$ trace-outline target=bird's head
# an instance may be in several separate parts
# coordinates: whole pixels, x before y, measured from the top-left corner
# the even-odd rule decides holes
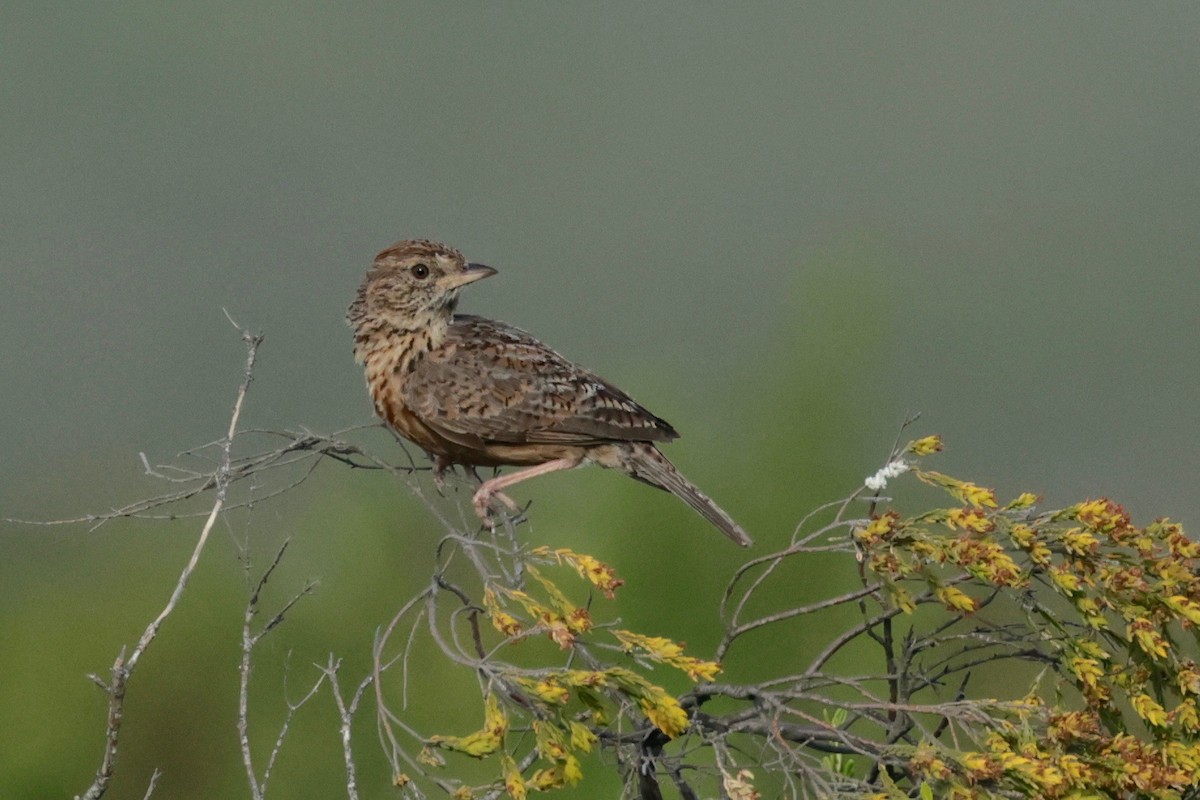
[[[496,270],[485,265],[466,262],[461,252],[447,245],[426,240],[403,240],[378,253],[359,290],[358,296],[350,310],[350,321],[358,326],[367,319],[380,319],[399,329],[419,329],[450,318],[457,304],[459,291],[468,284],[495,274]]]

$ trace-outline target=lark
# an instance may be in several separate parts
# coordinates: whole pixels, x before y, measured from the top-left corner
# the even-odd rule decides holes
[[[530,478],[593,463],[615,470],[676,495],[738,545],[752,544],[746,532],[722,509],[682,475],[657,447],[678,437],[676,430],[608,381],[575,364],[524,331],[501,322],[455,312],[462,288],[498,273],[492,267],[469,262],[453,247],[427,240],[403,240],[377,254],[349,310],[348,321],[355,331],[355,359],[364,365],[368,387],[377,415],[399,434],[431,455],[436,478],[457,464],[467,468],[513,466],[521,468],[482,482],[473,497],[474,512],[487,524],[494,499],[516,510],[517,506],[503,491]]]

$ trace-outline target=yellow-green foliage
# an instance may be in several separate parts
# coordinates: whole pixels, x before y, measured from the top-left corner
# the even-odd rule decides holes
[[[909,754],[907,781],[895,783],[876,797],[908,797],[911,781],[940,798],[983,798],[1021,796],[1054,798],[1119,797],[1180,798],[1200,781],[1199,669],[1196,662],[1196,626],[1200,621],[1200,547],[1176,524],[1164,519],[1139,528],[1121,506],[1102,497],[1044,513],[1031,511],[1035,498],[1026,493],[1001,508],[992,491],[941,474],[913,468],[918,479],[942,488],[963,504],[906,517],[894,511],[881,512],[853,533],[866,566],[882,579],[890,600],[908,613],[922,600],[940,602],[949,615],[972,615],[988,598],[1012,594],[1026,615],[1032,645],[1047,653],[1053,666],[1045,679],[1020,701],[992,705],[990,718],[980,721],[975,749],[955,749],[943,741],[925,741]],[[916,455],[922,448],[915,442],[908,451]]]
[[[866,630],[889,630],[868,637],[884,649],[877,663],[855,660],[853,679],[806,674],[782,675],[753,686],[713,685],[722,667],[692,655],[672,639],[596,623],[587,595],[598,589],[606,611],[616,612],[616,591],[622,583],[607,565],[574,550],[537,548],[520,557],[524,589],[492,583],[482,590],[489,657],[481,670],[484,726],[468,736],[431,736],[420,761],[445,769],[432,747],[495,761],[495,782],[474,788],[452,782],[456,798],[474,797],[502,786],[510,798],[575,785],[583,778],[582,756],[599,747],[616,748],[621,732],[659,730],[665,747],[682,734],[713,749],[709,757],[692,756],[696,777],[707,773],[731,798],[761,798],[766,774],[820,796],[872,798],[1126,798],[1178,799],[1200,781],[1200,669],[1197,665],[1195,625],[1200,624],[1200,547],[1176,524],[1163,519],[1139,528],[1118,504],[1098,498],[1053,511],[1037,511],[1038,498],[1027,492],[1002,505],[992,490],[920,466],[921,459],[942,450],[938,437],[926,437],[897,452],[886,476],[893,480],[907,472],[953,497],[957,504],[909,514],[874,507],[868,519],[830,524],[825,545],[859,561],[864,589],[828,601],[861,607]],[[745,755],[763,749],[735,748],[720,730],[690,717],[691,704],[719,694],[744,699],[747,691],[781,705],[763,704],[764,744],[796,756],[811,740],[777,726],[783,720],[810,720],[836,755],[809,757],[803,770]],[[1038,663],[1043,671],[1023,696],[996,697],[997,684],[966,687],[972,669],[1011,661]],[[550,665],[518,667],[493,655],[535,637],[550,639],[567,658]],[[701,685],[684,704],[649,671],[657,664],[669,666]],[[956,697],[948,699],[938,685],[948,683],[919,659],[928,651],[954,665],[939,674],[963,679]],[[897,667],[897,645],[902,636],[929,642]],[[781,562],[804,549],[795,544],[758,562]],[[839,684],[865,690],[857,704],[836,693]],[[889,687],[890,701],[876,701],[871,685]],[[823,707],[819,719],[804,708],[813,701]],[[828,773],[815,782],[812,764]],[[675,764],[690,757],[676,749]]]
[[[648,677],[635,658],[628,665],[600,664],[585,656],[592,668],[558,667],[524,669],[497,661],[489,672],[484,694],[484,723],[481,729],[463,736],[431,736],[419,759],[427,766],[439,768],[446,763],[429,749],[435,747],[479,758],[498,756],[499,781],[509,796],[520,800],[530,791],[542,791],[576,784],[583,778],[579,757],[595,748],[600,733],[623,717],[639,714],[670,739],[687,731],[689,717],[674,695]],[[542,547],[531,550],[521,563],[529,590],[519,590],[494,584],[484,589],[483,607],[495,631],[504,637],[503,646],[534,636],[545,636],[565,651],[585,647],[579,638],[594,629],[588,608],[570,599],[571,591],[581,591],[577,585],[564,588],[540,568],[551,563],[573,567],[575,575],[560,571],[561,576],[576,578],[597,589],[610,601],[622,583],[610,567],[587,555],[563,548],[555,550]],[[681,645],[668,639],[620,629],[610,629],[619,649],[677,669],[695,681],[713,679],[719,671],[718,664],[686,655]],[[520,741],[528,742],[532,732],[536,757],[531,773],[517,765],[522,755]],[[470,787],[458,786],[457,797],[476,796]],[[410,776],[398,775],[397,784],[408,785]]]

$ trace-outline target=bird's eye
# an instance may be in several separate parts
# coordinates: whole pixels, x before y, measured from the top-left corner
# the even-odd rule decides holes
[[[429,268],[424,264],[415,264],[410,271],[413,276],[418,279],[423,279],[429,276]]]

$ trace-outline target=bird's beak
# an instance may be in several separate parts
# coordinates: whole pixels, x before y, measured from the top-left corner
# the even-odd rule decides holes
[[[475,263],[468,263],[463,271],[459,273],[446,275],[441,280],[442,287],[448,290],[456,289],[477,281],[497,274],[497,270],[486,265]]]

